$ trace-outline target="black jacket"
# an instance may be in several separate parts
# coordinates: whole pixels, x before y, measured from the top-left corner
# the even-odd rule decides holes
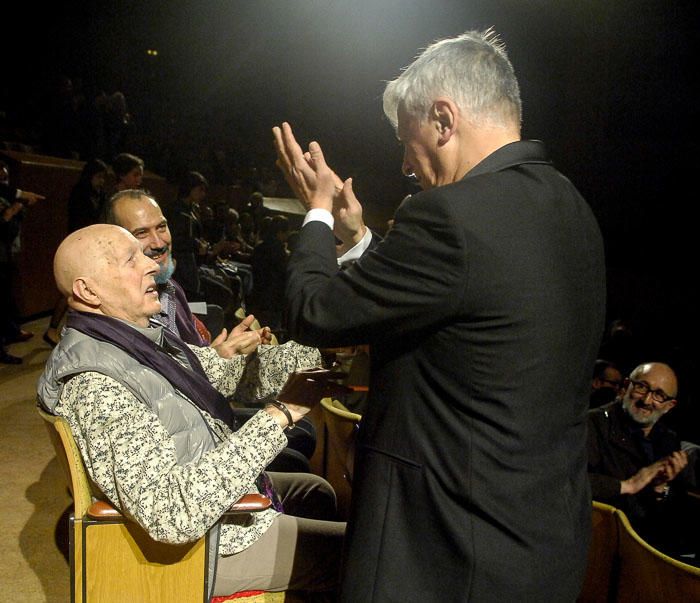
[[[288,325],[294,340],[320,347],[370,343],[372,364],[368,405],[359,433],[341,600],[354,603],[398,601],[573,601],[578,594],[585,569],[590,519],[590,494],[586,474],[585,423],[592,370],[604,324],[604,265],[602,239],[591,210],[571,183],[551,165],[540,142],[524,141],[505,145],[473,168],[460,182],[412,195],[397,209],[394,226],[379,245],[346,270],[337,270],[333,235],[326,225],[313,221],[302,228],[298,247],[290,259],[287,283]]]

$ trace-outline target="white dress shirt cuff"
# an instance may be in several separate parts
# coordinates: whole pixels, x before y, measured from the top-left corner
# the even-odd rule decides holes
[[[320,208],[313,208],[308,211],[305,217],[303,222],[302,227],[310,222],[315,221],[320,221],[326,224],[332,230],[334,226],[334,219],[332,213],[324,209]]]
[[[365,233],[362,239],[352,248],[338,258],[338,265],[341,266],[346,263],[354,261],[361,257],[369,246],[372,239],[372,234],[369,228],[365,227]]]

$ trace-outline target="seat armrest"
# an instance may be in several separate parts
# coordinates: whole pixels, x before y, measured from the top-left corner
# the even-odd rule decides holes
[[[272,503],[270,499],[263,495],[254,493],[245,495],[232,505],[223,515],[230,515],[244,513],[258,512],[266,509],[270,507]],[[106,501],[99,500],[92,503],[87,512],[88,517],[95,520],[110,521],[121,519],[123,517],[119,511]]]
[[[223,515],[257,512],[267,509],[271,506],[272,502],[269,498],[263,495],[254,493],[245,495],[232,505]]]
[[[87,516],[93,519],[106,521],[120,519],[122,518],[121,513],[109,503],[101,500],[97,500],[87,509]]]

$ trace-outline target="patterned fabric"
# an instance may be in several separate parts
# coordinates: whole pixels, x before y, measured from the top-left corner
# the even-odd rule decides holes
[[[194,541],[204,535],[219,519],[230,504],[246,493],[258,491],[254,483],[262,470],[287,444],[284,432],[266,411],[257,413],[236,433],[203,411],[202,415],[221,444],[204,454],[199,462],[177,465],[174,442],[155,414],[117,381],[96,372],[86,372],[73,377],[62,390],[56,412],[68,420],[74,433],[89,475],[103,494],[124,513],[142,525],[154,539],[174,543]],[[241,365],[242,358],[232,361],[221,359],[212,348],[192,348],[213,385],[227,397],[240,390],[253,401],[278,392],[290,371],[319,365],[319,351],[296,344],[292,346],[263,346],[278,348],[278,352],[263,351]],[[222,524],[219,554],[233,554],[250,546],[268,529],[278,511],[269,509],[260,513],[226,518]]]
[[[234,423],[233,413],[224,396],[211,385],[196,356],[182,340],[167,329],[160,327],[143,329],[128,327],[124,322],[109,316],[100,315],[95,313],[70,310],[66,320],[66,327],[75,329],[96,340],[112,344],[133,358],[141,365],[152,369],[166,379],[169,383],[200,408],[230,426]],[[184,363],[191,370],[181,370]],[[155,339],[150,338],[155,335]]]

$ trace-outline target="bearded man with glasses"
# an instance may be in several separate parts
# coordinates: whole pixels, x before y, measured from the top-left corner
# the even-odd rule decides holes
[[[679,436],[660,419],[677,404],[677,378],[671,367],[662,363],[653,362],[638,365],[625,381],[620,395],[614,402],[589,411],[588,424],[588,467],[593,499],[611,504],[623,510],[641,537],[657,548],[688,563],[698,564],[700,555],[697,515],[699,508],[688,495],[688,489],[697,491],[694,455],[690,456],[682,450]]]

